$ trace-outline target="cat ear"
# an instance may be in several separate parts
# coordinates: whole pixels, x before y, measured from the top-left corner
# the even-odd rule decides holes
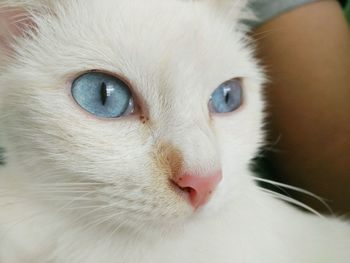
[[[249,0],[203,0],[205,1],[209,4],[222,16],[228,19],[233,23],[237,23],[244,19],[251,19],[255,16],[250,12],[248,8]]]
[[[17,8],[1,7],[0,10],[0,50],[6,53],[10,51],[11,47],[11,43],[18,37],[23,34],[25,30],[31,23],[27,16],[25,11]]]
[[[35,23],[33,17],[41,11],[39,10],[48,10],[49,5],[50,1],[46,0],[14,0],[10,1],[6,0],[0,0],[0,53],[5,52],[5,54],[11,52],[12,46],[16,39],[20,37],[25,35],[28,30],[35,28]]]

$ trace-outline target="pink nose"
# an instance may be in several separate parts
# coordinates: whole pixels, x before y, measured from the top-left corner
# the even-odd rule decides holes
[[[192,175],[187,173],[180,176],[174,179],[174,183],[183,191],[189,193],[190,202],[192,206],[196,209],[201,206],[207,203],[211,194],[222,179],[222,175],[221,171],[212,174],[207,176],[202,176]]]

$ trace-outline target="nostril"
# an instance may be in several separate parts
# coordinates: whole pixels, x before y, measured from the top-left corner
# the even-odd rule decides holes
[[[194,189],[190,187],[180,187],[179,185],[179,187],[181,190],[190,194],[195,192],[195,189]]]
[[[201,176],[193,175],[186,173],[174,179],[173,182],[183,193],[187,193],[189,197],[190,202],[193,207],[197,209],[198,207],[203,205],[208,202],[210,196],[215,189],[219,182],[221,181],[222,177],[221,171],[209,176]]]
[[[194,188],[190,187],[181,187],[176,181],[172,180],[171,179],[171,183],[175,186],[175,188],[181,191],[182,192],[190,194],[193,194],[197,191]]]

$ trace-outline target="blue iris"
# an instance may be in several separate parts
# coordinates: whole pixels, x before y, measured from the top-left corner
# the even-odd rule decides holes
[[[133,111],[133,98],[130,90],[126,84],[117,78],[103,73],[95,72],[87,73],[77,78],[72,85],[72,94],[77,103],[84,109],[95,116],[107,118],[115,118],[129,114]]]
[[[235,79],[227,81],[220,85],[212,94],[210,102],[210,108],[212,112],[219,113],[226,113],[231,112],[239,108],[242,103],[242,99],[243,93],[240,80]]]

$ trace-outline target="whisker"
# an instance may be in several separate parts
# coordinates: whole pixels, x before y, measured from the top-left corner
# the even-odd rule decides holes
[[[89,186],[94,186],[99,185],[97,186],[104,185],[108,186],[110,184],[102,183],[80,183],[70,182],[68,183],[48,183],[42,184],[44,183],[38,184],[34,184],[33,186],[45,187],[50,186],[74,186],[79,185],[77,186],[81,185],[86,186],[84,185]]]
[[[317,200],[324,205],[331,214],[333,214],[333,211],[330,206],[326,203],[325,199],[311,192],[304,189],[286,184],[263,178],[253,177],[254,180],[266,183],[279,187],[287,189],[304,194],[309,196]]]
[[[79,197],[74,198],[69,202],[64,205],[56,211],[56,214],[58,214],[67,207],[68,207],[73,204],[73,203],[77,201],[81,198],[85,198],[87,196],[96,192],[97,191],[88,191],[90,192],[86,192],[81,196],[77,196]]]
[[[294,199],[290,197],[285,196],[281,194],[279,194],[273,191],[258,187],[262,190],[262,191],[273,197],[297,206],[306,210],[322,218],[324,218],[324,216],[322,215],[314,209],[301,202]]]
[[[107,216],[105,215],[101,217],[100,217],[92,222],[84,226],[81,230],[86,231],[88,231],[104,223],[108,222],[108,221],[116,216],[124,213],[124,211],[121,211],[121,212],[117,214],[117,213],[110,215]]]
[[[88,192],[85,190],[80,190],[82,189],[77,190],[67,189],[60,190],[54,189],[44,189],[46,190],[39,191],[35,191],[34,194],[47,194],[45,193],[54,194],[56,193],[71,194],[77,193],[75,194],[84,193]]]
[[[102,207],[99,205],[88,205],[86,206],[79,206],[67,207],[63,209],[65,210],[81,210],[95,208]]]

